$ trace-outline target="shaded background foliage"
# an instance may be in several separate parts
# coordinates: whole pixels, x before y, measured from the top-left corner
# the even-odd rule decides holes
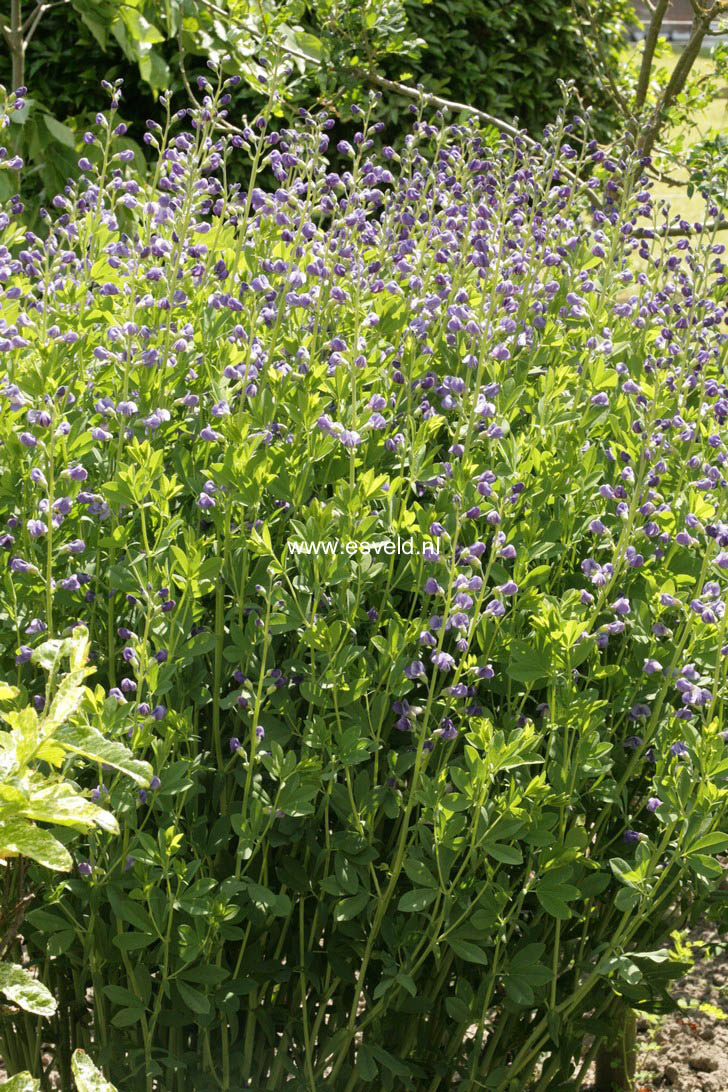
[[[358,0],[344,4],[339,0],[276,0],[266,5],[252,5],[243,0],[164,0],[164,4],[134,0],[122,5],[103,0],[72,0],[45,8],[34,28],[26,49],[24,79],[30,90],[29,109],[13,117],[11,148],[29,163],[22,194],[31,209],[49,199],[75,174],[81,136],[95,115],[94,104],[100,80],[124,79],[123,116],[130,126],[128,135],[141,157],[145,119],[160,116],[156,99],[161,90],[172,90],[180,106],[209,59],[231,53],[229,70],[244,76],[230,109],[231,120],[239,122],[241,114],[254,115],[264,101],[257,59],[262,40],[280,40],[301,50],[311,62],[294,61],[282,110],[290,114],[301,101],[309,107],[317,101],[339,115],[362,93],[365,71],[424,85],[425,89],[519,121],[537,136],[560,105],[557,79],[574,80],[585,102],[594,106],[594,123],[599,136],[607,136],[616,123],[616,114],[594,66],[584,63],[586,39],[617,70],[626,27],[635,18],[630,0],[608,0],[599,7],[598,26],[589,22],[570,0],[541,0],[495,5],[486,0]],[[382,143],[401,144],[406,99],[389,96]],[[0,84],[10,89],[14,78],[10,48],[0,54]],[[20,6],[26,28],[34,23],[35,3]],[[0,198],[8,197],[10,181],[2,178]]]

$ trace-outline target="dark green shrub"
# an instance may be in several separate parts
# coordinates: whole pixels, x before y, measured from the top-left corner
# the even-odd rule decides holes
[[[603,89],[587,47],[598,56],[596,37],[613,71],[617,73],[627,26],[635,20],[631,0],[605,0],[600,5],[597,27],[579,12],[573,0],[514,0],[505,4],[484,0],[404,0],[409,26],[428,43],[419,60],[407,66],[415,82],[421,81],[426,89],[508,119],[516,115],[524,126],[537,134],[561,106],[558,80],[574,79],[587,104],[594,104],[596,125],[603,136],[613,127],[616,119],[613,104]]]

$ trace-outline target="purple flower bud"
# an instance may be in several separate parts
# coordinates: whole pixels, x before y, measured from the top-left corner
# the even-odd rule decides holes
[[[157,705],[152,709],[152,714],[153,718],[157,721],[161,721],[166,716],[167,710],[165,706],[161,705]]]
[[[499,592],[504,595],[509,596],[517,594],[519,587],[514,581],[510,580],[497,588]]]
[[[661,798],[655,797],[650,797],[646,805],[646,809],[650,812],[655,812],[662,804]]]

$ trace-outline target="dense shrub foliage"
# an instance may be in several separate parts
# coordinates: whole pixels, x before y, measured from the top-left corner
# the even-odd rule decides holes
[[[272,128],[272,99],[241,139],[217,128],[234,80],[203,87],[204,108],[149,129],[160,159],[149,182],[135,176],[128,152],[110,152],[119,91],[87,137],[78,180],[56,198],[42,238],[19,226],[17,201],[2,222],[0,488],[6,563],[0,595],[1,666],[25,700],[43,704],[34,646],[83,622],[97,674],[87,709],[159,777],[140,791],[109,769],[83,783],[120,821],[120,837],[97,832],[74,843],[79,874],[47,886],[22,927],[28,956],[69,1014],[57,1050],[83,1045],[121,1090],[238,1089],[447,1089],[576,1088],[621,1005],[669,1009],[669,981],[686,970],[669,936],[714,902],[722,875],[728,758],[721,729],[726,673],[725,284],[722,247],[713,231],[667,237],[638,161],[604,155],[561,116],[535,150],[520,137],[490,146],[476,129],[415,113],[404,151],[371,158],[377,103],[360,110],[347,171],[332,173],[326,157],[332,120],[302,110],[294,128]],[[37,1031],[4,1010],[1,1052],[12,1068]],[[228,186],[228,167],[245,150],[253,163],[249,189]]]
[[[494,4],[486,0],[433,0],[426,4],[404,0],[409,24],[427,46],[407,67],[427,89],[460,102],[468,103],[507,119],[516,115],[527,130],[539,134],[561,106],[557,80],[574,80],[584,99],[594,107],[593,121],[603,137],[613,131],[617,117],[600,59],[616,77],[621,70],[628,29],[634,21],[634,6],[624,0],[610,0],[599,5],[597,18],[589,19],[587,5],[556,0],[520,0],[506,4]]]

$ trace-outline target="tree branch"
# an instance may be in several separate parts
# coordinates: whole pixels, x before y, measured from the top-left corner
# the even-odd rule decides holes
[[[670,237],[682,237],[716,231],[728,230],[728,218],[718,218],[702,225],[700,232],[692,226],[685,228],[678,224],[663,228],[652,229],[648,228],[637,228],[632,231],[629,237],[639,239]]]
[[[645,103],[649,86],[653,60],[660,29],[669,4],[669,0],[657,0],[649,26],[646,34],[634,103],[634,113],[639,114]]]
[[[710,11],[694,21],[692,34],[675,67],[649,121],[640,137],[638,144],[640,156],[649,156],[664,122],[667,111],[683,89],[693,65],[699,54],[702,43],[713,17],[715,6]]]

